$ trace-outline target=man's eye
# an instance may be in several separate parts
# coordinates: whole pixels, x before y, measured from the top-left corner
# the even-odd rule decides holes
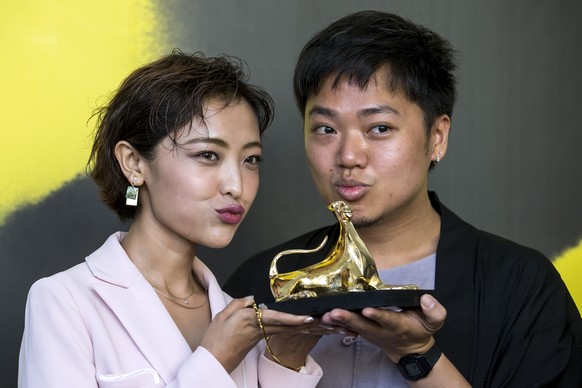
[[[389,132],[391,128],[385,125],[377,125],[372,128],[371,131],[372,132],[380,134]]]
[[[318,134],[331,134],[335,133],[335,130],[332,128],[328,126],[319,126],[314,129],[314,132]]]

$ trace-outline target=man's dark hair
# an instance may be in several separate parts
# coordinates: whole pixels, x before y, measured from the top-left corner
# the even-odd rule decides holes
[[[325,81],[330,77],[334,77],[334,88],[342,81],[347,80],[364,89],[378,70],[386,70],[387,89],[393,92],[400,92],[423,110],[427,135],[437,117],[445,114],[452,118],[452,114],[456,96],[456,90],[454,49],[448,41],[426,28],[394,14],[377,11],[360,11],[346,16],[334,22],[318,33],[306,44],[301,52],[295,69],[294,80],[294,90],[297,106],[304,117],[307,100],[311,95],[317,94]]]

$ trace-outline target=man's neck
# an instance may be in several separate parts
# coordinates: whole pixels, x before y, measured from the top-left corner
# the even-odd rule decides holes
[[[360,237],[364,242],[374,258],[378,269],[387,269],[411,263],[436,252],[440,234],[440,217],[427,200],[427,204],[392,219],[386,219],[376,225],[357,230]]]

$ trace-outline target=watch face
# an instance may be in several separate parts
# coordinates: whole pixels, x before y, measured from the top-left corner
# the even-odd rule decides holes
[[[431,370],[431,366],[428,362],[423,355],[416,354],[412,354],[406,356],[401,359],[398,365],[404,377],[409,380],[417,380],[426,376]]]
[[[435,343],[431,349],[423,355],[419,354],[410,354],[402,357],[396,366],[399,370],[405,379],[414,381],[426,377],[430,372],[440,357],[442,353]]]
[[[419,367],[416,363],[412,362],[403,366],[406,372],[406,374],[412,378],[423,375],[424,372]]]

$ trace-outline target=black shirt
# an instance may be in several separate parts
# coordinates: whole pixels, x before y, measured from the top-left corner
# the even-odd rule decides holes
[[[582,387],[582,321],[577,308],[559,274],[549,259],[539,252],[477,229],[462,220],[441,204],[435,193],[430,193],[432,205],[441,216],[441,231],[437,252],[434,296],[447,310],[447,318],[443,327],[435,336],[438,345],[456,367],[474,387]],[[334,243],[339,227],[332,225],[308,233],[255,255],[242,264],[224,285],[224,290],[236,298],[254,294],[256,301],[272,301],[268,275],[271,260],[279,252],[288,249],[317,247],[325,235],[330,235],[330,244]],[[278,264],[280,273],[301,268],[323,259],[329,249],[325,248],[316,254],[290,256]]]

